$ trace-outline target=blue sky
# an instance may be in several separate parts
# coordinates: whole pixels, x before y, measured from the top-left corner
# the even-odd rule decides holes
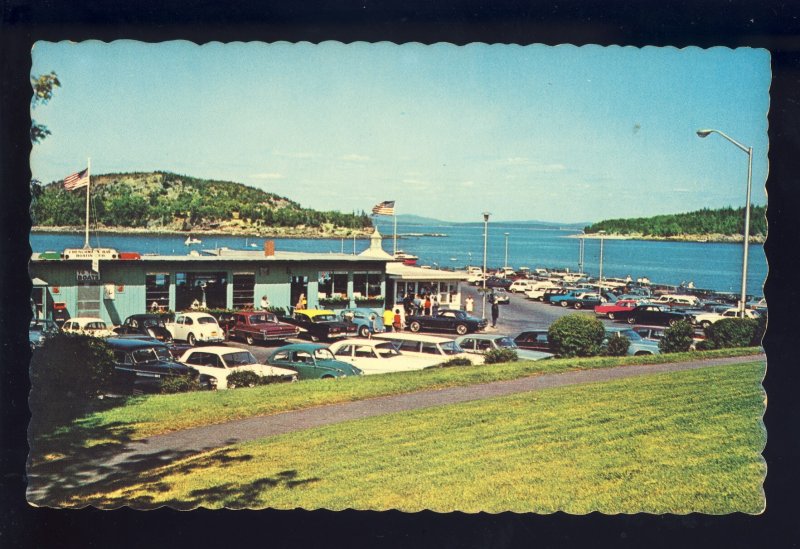
[[[700,140],[694,131],[714,127],[753,148],[753,203],[764,204],[767,169],[770,60],[766,50],[546,46],[378,44],[195,44],[187,42],[156,44],[120,42],[36,43],[32,53],[34,75],[55,71],[62,84],[49,104],[37,107],[31,115],[53,133],[33,149],[31,164],[34,177],[48,183],[81,169],[90,156],[94,173],[162,170],[199,177],[236,181],[279,194],[316,209],[367,210],[382,200],[396,200],[397,211],[452,221],[480,221],[482,211],[491,211],[493,220],[593,221],[613,217],[632,217],[745,204],[747,155],[717,135]]]

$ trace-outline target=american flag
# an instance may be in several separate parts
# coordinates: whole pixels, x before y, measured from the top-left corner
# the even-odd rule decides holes
[[[64,189],[69,191],[80,188],[85,187],[89,185],[89,174],[88,168],[84,170],[70,175],[66,177],[63,181]]]
[[[378,204],[373,207],[372,212],[375,215],[394,215],[394,207],[395,201],[385,201]]]

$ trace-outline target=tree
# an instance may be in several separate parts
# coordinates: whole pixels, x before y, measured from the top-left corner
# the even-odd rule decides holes
[[[599,354],[605,334],[604,326],[598,319],[579,314],[571,314],[560,318],[551,325],[548,331],[548,340],[555,354],[562,357],[580,357],[595,356]]]
[[[31,77],[31,82],[33,90],[32,105],[33,110],[39,105],[47,104],[53,95],[55,88],[61,86],[56,73],[51,71],[52,73]],[[32,119],[30,134],[31,142],[38,143],[51,134],[48,128]]]

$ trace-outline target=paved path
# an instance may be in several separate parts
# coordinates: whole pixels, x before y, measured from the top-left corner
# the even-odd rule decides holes
[[[517,379],[380,397],[360,401],[326,405],[313,408],[231,421],[222,424],[203,426],[155,436],[125,444],[111,455],[104,456],[99,460],[83,460],[67,475],[62,470],[57,482],[64,483],[66,476],[73,479],[60,487],[63,491],[73,485],[80,486],[101,481],[108,477],[121,475],[125,471],[130,472],[153,468],[192,454],[247,441],[354,420],[387,414],[498,397],[537,390],[596,382],[602,382],[653,374],[764,360],[765,354],[666,364],[629,366],[549,374]],[[31,476],[29,486],[29,500],[46,500],[50,480]]]

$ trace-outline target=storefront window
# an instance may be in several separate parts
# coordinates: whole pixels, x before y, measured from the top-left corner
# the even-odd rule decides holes
[[[254,297],[255,277],[255,273],[235,273],[233,276],[233,308],[238,310],[243,309],[252,309],[254,306]]]
[[[202,308],[214,309],[219,308],[227,308],[227,276],[225,272],[185,272],[176,274],[176,310],[180,311],[184,310]]]
[[[170,275],[167,273],[150,273],[146,275],[146,305],[149,310],[169,310],[169,297]]]
[[[319,299],[325,299],[340,298],[344,299],[348,297],[347,288],[348,284],[348,280],[347,272],[320,271],[318,279],[318,284]]]
[[[383,278],[383,274],[379,272],[363,272],[361,273],[354,273],[353,278],[353,292],[356,299],[378,298],[382,296],[381,285]]]

